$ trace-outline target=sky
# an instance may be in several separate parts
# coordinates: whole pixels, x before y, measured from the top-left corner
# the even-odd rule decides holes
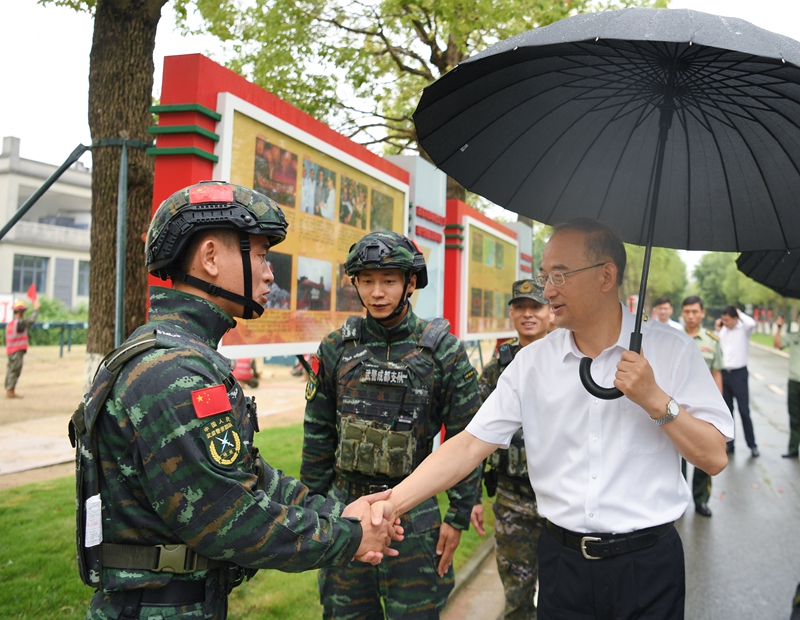
[[[89,57],[93,26],[91,16],[62,7],[40,5],[34,0],[0,0],[0,136],[14,136],[21,139],[21,157],[56,164],[62,163],[79,143],[90,144],[90,135],[87,118]],[[745,19],[760,27],[800,40],[800,0],[672,0],[669,8],[685,8]],[[164,56],[200,52],[218,60],[225,59],[225,50],[213,37],[183,36],[177,31],[173,14],[168,5],[162,13],[156,40],[155,59],[155,95],[159,93]],[[690,272],[702,253],[681,252]],[[87,152],[81,160],[91,167],[91,156]]]

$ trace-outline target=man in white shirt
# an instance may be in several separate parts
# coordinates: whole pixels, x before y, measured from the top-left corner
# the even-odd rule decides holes
[[[749,339],[757,323],[753,318],[730,305],[723,308],[721,316],[715,323],[715,328],[720,340],[722,350],[724,370],[722,374],[723,388],[723,397],[733,417],[733,399],[735,398],[740,415],[746,442],[754,459],[759,456],[749,409],[749,393],[747,364],[749,349]],[[727,453],[734,453],[734,442],[732,437],[727,444]]]
[[[679,330],[683,330],[683,326],[679,322],[675,321],[671,318],[674,309],[668,296],[660,296],[655,302],[653,307],[652,316],[653,318],[662,323]]]
[[[694,465],[714,475],[726,467],[725,441],[732,436],[732,420],[697,347],[686,334],[654,322],[642,324],[644,356],[626,349],[635,319],[619,302],[619,290],[626,261],[624,247],[612,230],[594,220],[578,219],[556,227],[544,251],[539,279],[553,310],[558,330],[522,349],[500,377],[497,387],[465,431],[443,443],[414,473],[394,488],[389,500],[373,506],[373,519],[405,513],[414,505],[461,480],[498,447],[507,447],[516,430],[523,427],[530,479],[537,496],[540,514],[549,521],[539,543],[540,585],[538,619],[609,618],[683,619],[685,588],[682,544],[672,522],[683,514],[692,496],[681,474],[681,455]],[[580,384],[578,369],[583,356],[594,357],[593,376],[602,386],[612,383],[626,396],[609,402],[592,397]]]

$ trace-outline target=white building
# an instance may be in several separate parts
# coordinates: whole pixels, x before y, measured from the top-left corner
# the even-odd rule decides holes
[[[16,223],[0,242],[0,295],[12,294],[16,298],[24,298],[32,282],[40,294],[55,298],[71,309],[88,302],[91,216],[91,171],[78,161],[45,193],[20,221]],[[20,158],[20,138],[4,137],[0,157],[0,227],[4,226],[32,194],[33,194],[59,166]]]

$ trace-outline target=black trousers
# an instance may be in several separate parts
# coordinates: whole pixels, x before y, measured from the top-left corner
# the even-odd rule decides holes
[[[747,367],[735,369],[722,371],[723,389],[723,397],[733,417],[733,399],[735,398],[740,415],[747,445],[751,449],[757,447],[755,440],[753,426],[750,415],[749,404],[749,394],[748,379],[749,375]],[[728,444],[733,445],[733,440]]]
[[[586,560],[580,552],[564,546],[556,540],[547,528],[543,528],[539,544],[539,579],[538,620],[683,620],[685,599],[685,573],[683,547],[678,532],[674,530],[651,547],[601,560]]]

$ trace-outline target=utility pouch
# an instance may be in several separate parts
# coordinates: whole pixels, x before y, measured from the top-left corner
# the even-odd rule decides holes
[[[360,420],[352,416],[342,416],[340,423],[340,440],[336,455],[336,469],[343,472],[358,472],[371,477],[379,474],[394,478],[407,476],[413,470],[414,442],[413,430],[401,431],[391,430],[388,425],[373,421]]]
[[[490,469],[492,470],[485,471],[483,477],[484,483],[487,493],[489,497],[493,497],[496,495],[498,482],[498,473],[496,469]]]
[[[253,470],[258,479],[256,489],[266,493],[266,482],[265,478],[266,474],[266,462],[260,454],[258,447],[253,447],[251,454],[253,461]]]

